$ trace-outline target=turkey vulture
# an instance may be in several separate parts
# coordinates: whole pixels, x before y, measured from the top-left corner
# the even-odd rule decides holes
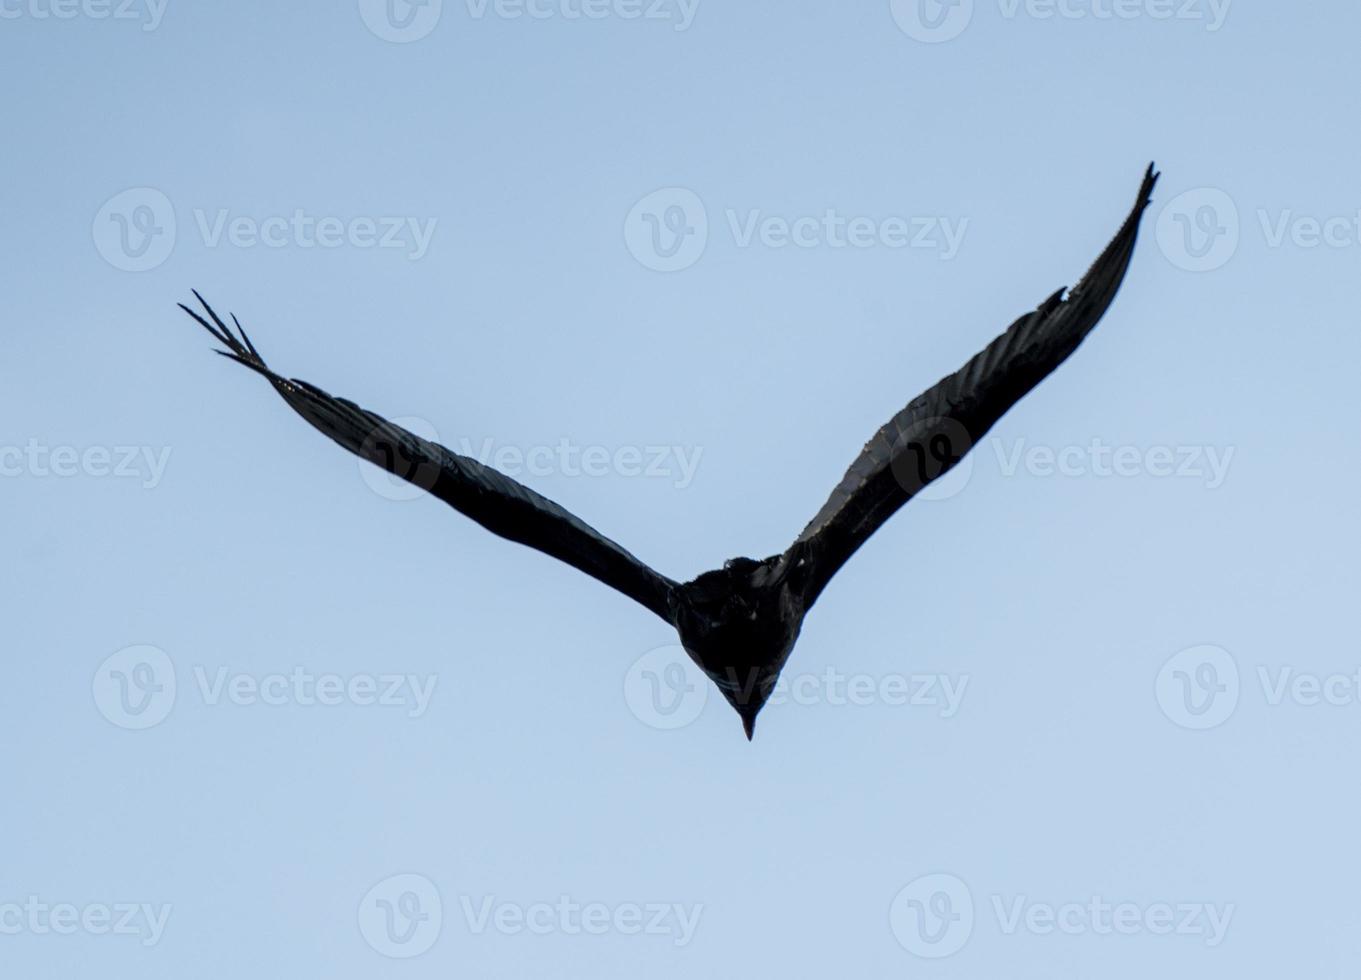
[[[195,290],[207,318],[183,304],[179,306],[227,348],[218,352],[261,374],[300,416],[344,448],[429,492],[494,533],[546,553],[581,570],[642,604],[676,628],[684,648],[740,715],[748,739],[799,634],[803,618],[837,570],[898,509],[927,484],[944,474],[1014,405],[1072,353],[1105,313],[1124,277],[1136,241],[1138,226],[1158,176],[1150,165],[1133,208],[1117,235],[1066,299],[1062,288],[1017,321],[960,369],[914,399],[871,438],[819,512],[785,552],[760,560],[738,557],[683,584],[662,575],[563,508],[494,469],[418,437],[376,415],[301,380],[287,379],[269,369],[234,315],[234,333]]]

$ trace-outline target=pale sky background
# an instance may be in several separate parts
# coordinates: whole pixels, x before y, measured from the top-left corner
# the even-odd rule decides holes
[[[305,2],[101,6],[0,0],[0,78],[6,91],[0,189],[4,353],[0,365],[0,513],[4,514],[0,974],[23,978],[452,977],[1157,977],[1346,975],[1361,953],[1355,750],[1361,739],[1356,435],[1361,183],[1355,5],[1146,0],[832,5],[792,0],[645,8],[615,0],[578,19],[579,0],[512,7]],[[431,499],[411,501],[299,420],[259,380],[224,362],[174,305],[194,287],[240,316],[274,367],[470,447],[538,461],[523,478],[676,579],[789,544],[878,424],[1091,262],[1125,215],[1150,158],[1164,171],[1125,289],[1083,349],[997,426],[954,493],[910,504],[842,571],[811,614],[787,673],[799,690],[764,711],[753,745],[721,698],[651,701],[676,637],[648,612],[568,567],[496,538]],[[820,222],[871,218],[868,247],[836,247]],[[674,260],[648,250],[650,221],[693,231]],[[310,676],[348,682],[338,705],[311,704]],[[338,228],[338,247],[316,247],[294,214]],[[777,247],[776,219],[799,220],[808,247]],[[389,217],[402,221],[396,247],[376,247]],[[397,704],[366,703],[398,675]],[[927,247],[893,247],[901,225]]]

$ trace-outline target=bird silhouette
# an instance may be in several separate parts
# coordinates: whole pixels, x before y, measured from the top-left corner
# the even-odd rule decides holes
[[[835,573],[886,520],[920,490],[949,471],[1009,409],[1073,353],[1108,308],[1128,268],[1142,216],[1159,175],[1150,164],[1134,207],[1114,238],[1066,299],[1062,288],[1020,318],[965,365],[911,401],[870,439],[822,508],[785,552],[759,560],[740,556],[683,584],[661,574],[560,506],[496,470],[415,435],[373,413],[300,380],[284,378],[269,368],[233,314],[234,332],[194,290],[207,318],[185,304],[178,305],[227,348],[217,352],[262,375],[300,416],[347,450],[427,491],[497,535],[535,548],[575,567],[642,604],[677,629],[683,647],[739,714],[748,739],[794,646],[807,613]]]

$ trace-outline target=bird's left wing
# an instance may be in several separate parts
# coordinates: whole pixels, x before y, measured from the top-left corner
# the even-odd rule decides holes
[[[895,512],[925,486],[950,470],[1011,406],[1031,390],[1072,353],[1105,313],[1122,281],[1132,254],[1139,224],[1158,176],[1150,165],[1134,206],[1115,238],[1065,300],[1062,288],[1033,311],[1021,317],[967,364],[913,400],[874,435],[824,505],[783,557],[806,607],[811,606],[835,572]]]
[[[199,295],[194,293],[212,322],[184,304],[179,305],[228,349],[218,352],[264,376],[289,405],[310,424],[354,454],[431,493],[497,535],[537,549],[571,565],[632,598],[670,623],[668,596],[677,583],[660,574],[566,510],[500,472],[418,436],[346,400],[337,398],[310,384],[276,374],[264,362],[234,316],[235,335]]]

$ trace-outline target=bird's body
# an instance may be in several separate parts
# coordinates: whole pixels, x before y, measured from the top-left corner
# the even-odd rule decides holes
[[[748,738],[794,646],[807,613],[833,575],[884,522],[922,488],[951,469],[1007,411],[1075,350],[1108,308],[1128,266],[1139,223],[1158,175],[1149,167],[1133,211],[1092,268],[1065,299],[1062,289],[1020,318],[973,359],[910,402],[869,440],[820,511],[784,553],[764,559],[736,558],[683,584],[660,574],[566,510],[494,469],[419,437],[358,406],[307,383],[275,374],[265,363],[233,316],[238,336],[203,302],[209,320],[185,306],[187,312],[228,348],[220,352],[265,377],[297,413],[344,448],[433,494],[493,532],[561,559],[632,598],[673,625],[688,653],[740,715]]]
[[[765,704],[796,642],[806,611],[789,564],[781,555],[760,562],[739,557],[672,590],[671,619],[687,652],[740,715],[749,740],[752,736],[756,716]]]

